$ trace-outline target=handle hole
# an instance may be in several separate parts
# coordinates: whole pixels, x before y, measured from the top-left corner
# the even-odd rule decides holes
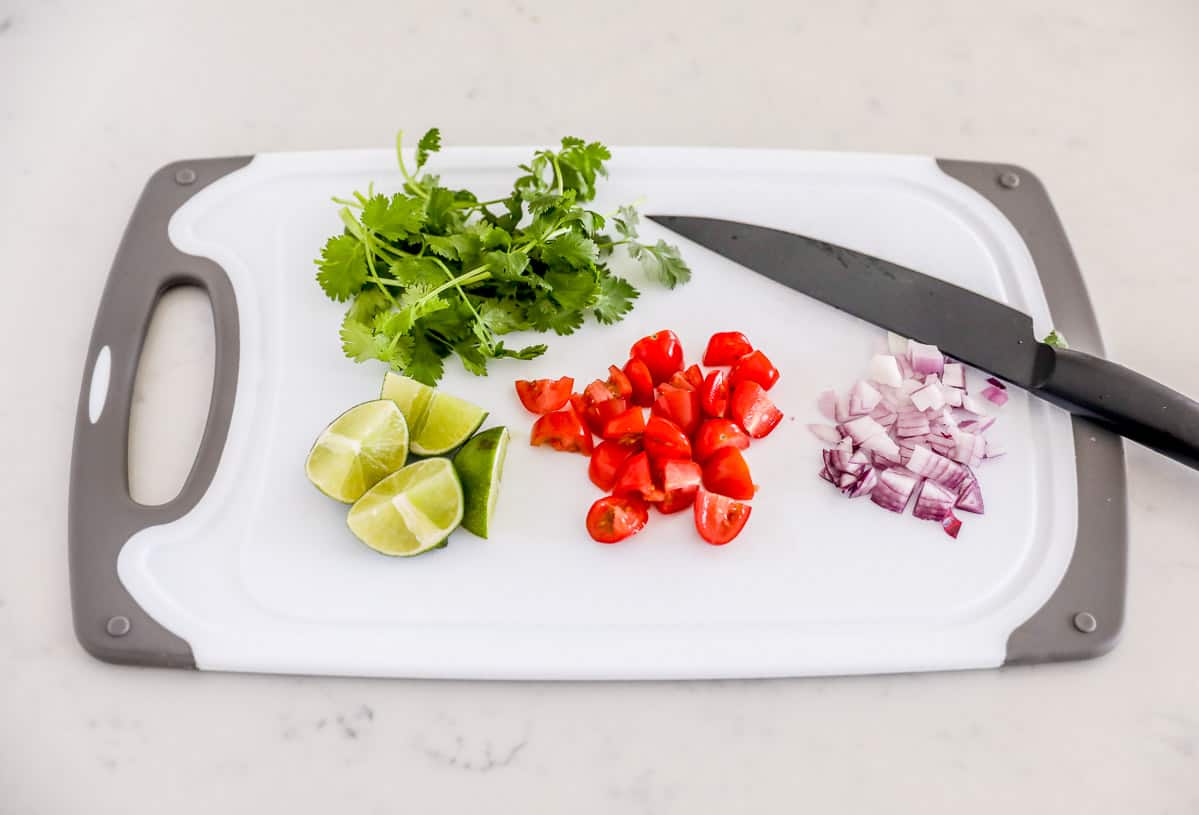
[[[207,293],[197,286],[181,285],[168,290],[159,300],[149,323],[147,336],[138,364],[130,413],[128,471],[129,495],[140,504],[157,506],[168,502],[178,495],[196,458],[206,422],[213,387],[215,335],[212,307]]]

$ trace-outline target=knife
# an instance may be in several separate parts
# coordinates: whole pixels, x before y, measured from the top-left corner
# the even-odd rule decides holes
[[[1018,310],[958,286],[872,256],[820,240],[770,228],[727,220],[694,216],[650,215],[649,219],[686,238],[783,285],[864,320],[920,342],[938,346],[945,354],[1002,378],[1070,412],[1092,420],[1118,434],[1199,470],[1199,403],[1151,379],[1103,358],[1037,342],[1031,318]]]

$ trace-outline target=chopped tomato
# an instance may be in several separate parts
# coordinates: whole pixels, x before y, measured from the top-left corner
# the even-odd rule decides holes
[[[669,514],[689,508],[693,503],[697,490],[702,484],[702,472],[700,466],[691,460],[671,459],[664,462],[662,481],[665,498],[657,507],[663,514]]]
[[[704,374],[698,365],[692,364],[683,373],[686,380],[694,389],[698,389],[702,386],[704,379]]]
[[[634,438],[640,436],[646,429],[646,425],[643,410],[637,407],[632,407],[607,420],[603,426],[603,432],[599,434],[604,440],[617,440]],[[619,400],[622,404],[625,400]]]
[[[705,366],[730,366],[737,362],[743,356],[753,351],[752,346],[745,335],[740,332],[733,331],[729,332],[720,332],[713,334],[709,341],[702,360]]]
[[[702,424],[695,436],[694,455],[696,460],[702,462],[708,459],[718,450],[729,447],[742,450],[748,448],[750,444],[750,439],[740,426],[732,421],[725,419],[709,419]]]
[[[592,450],[592,436],[571,404],[563,409],[542,415],[534,424],[531,435],[531,445],[538,446],[547,444],[556,450],[567,452],[579,452],[589,456]]]
[[[649,458],[646,452],[637,452],[628,458],[618,467],[612,493],[619,498],[631,496],[652,502],[663,501],[664,493],[656,486],[651,470]]]
[[[731,415],[752,438],[761,438],[766,436],[776,427],[784,416],[769,398],[760,384],[754,381],[743,381],[733,388],[730,404]]]
[[[588,405],[583,409],[583,417],[592,433],[602,437],[606,424],[629,409],[626,400],[619,398],[615,398]]]
[[[682,390],[696,390],[696,388],[687,377],[684,372],[680,371],[673,374],[663,385],[667,385],[675,389]]]
[[[730,387],[735,388],[740,382],[751,381],[758,383],[764,390],[768,390],[779,380],[779,372],[766,355],[760,351],[754,351],[738,361],[731,370],[729,378]]]
[[[621,398],[628,399],[632,394],[632,386],[630,380],[620,368],[612,364],[609,368],[609,377],[607,382],[609,389]]]
[[[673,388],[665,384],[660,390],[660,395],[653,405],[652,413],[667,419],[677,425],[683,432],[689,436],[697,429],[702,419],[699,395],[696,391]]]
[[[702,487],[697,492],[694,505],[695,524],[698,532],[704,540],[714,545],[724,545],[734,539],[744,527],[750,515],[752,509],[749,505],[726,496],[713,493]]]
[[[569,399],[573,388],[574,380],[570,377],[563,377],[558,379],[519,380],[515,382],[515,388],[522,405],[531,412],[537,414],[545,414],[562,408]]]
[[[645,502],[635,497],[626,497],[606,496],[596,501],[588,511],[586,519],[587,530],[593,539],[602,543],[617,543],[639,532],[648,521],[648,508]]]
[[[631,391],[631,400],[633,404],[643,407],[650,407],[654,400],[654,382],[650,370],[642,360],[633,358],[626,363],[623,371],[630,383]]]
[[[755,491],[749,468],[739,449],[732,447],[723,447],[715,452],[703,465],[703,482],[705,489],[740,500],[752,499]]]
[[[705,415],[712,418],[723,418],[727,413],[729,398],[729,388],[724,371],[718,369],[709,372],[699,390],[702,410]]]
[[[614,486],[618,469],[628,458],[640,451],[640,444],[608,440],[600,443],[595,449],[591,457],[589,468],[589,476],[592,482],[602,490],[610,491]]]
[[[584,390],[584,397],[589,404],[597,404],[608,400],[620,398],[619,394],[612,389],[606,381],[597,379],[590,383]]]
[[[644,434],[644,444],[646,452],[656,460],[677,459],[691,459],[691,447],[689,439],[682,429],[673,422],[658,415],[653,415],[645,425]]]
[[[641,339],[632,346],[631,356],[644,362],[648,368],[655,384],[666,380],[674,373],[683,369],[683,350],[678,338],[672,331],[662,330]]]

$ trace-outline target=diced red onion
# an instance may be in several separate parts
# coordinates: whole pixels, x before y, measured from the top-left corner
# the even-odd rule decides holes
[[[923,413],[917,410],[904,410],[899,412],[895,427],[897,436],[902,438],[925,435],[931,430],[928,419]]]
[[[904,379],[899,387],[900,394],[908,396],[924,387],[923,381],[919,379],[909,377]]]
[[[966,387],[965,373],[965,369],[963,365],[959,363],[946,363],[941,378],[942,384],[950,387],[962,389]]]
[[[853,417],[849,409],[849,399],[848,394],[839,394],[836,399],[835,414],[836,420],[838,424],[844,423]]]
[[[843,489],[854,485],[857,483],[858,479],[856,475],[847,472],[840,475],[837,484],[838,487]]]
[[[826,444],[833,445],[839,443],[842,437],[840,432],[833,426],[821,424],[808,424],[807,428],[817,439]]]
[[[819,395],[817,401],[818,408],[823,416],[831,421],[837,421],[836,415],[837,393],[833,390],[826,390]]]
[[[877,354],[871,360],[868,371],[869,379],[879,384],[895,387],[899,386],[903,378],[898,361],[895,356],[887,354]]]
[[[851,389],[849,395],[849,411],[851,415],[858,416],[870,414],[882,399],[882,394],[865,380],[859,380]]]
[[[972,395],[967,394],[963,396],[963,400],[962,409],[979,416],[987,415],[987,411],[984,405]]]
[[[933,481],[925,479],[921,484],[916,496],[916,500],[913,510],[913,515],[919,519],[940,521],[952,512],[955,494]]]
[[[926,445],[941,455],[946,455],[955,448],[955,443],[950,436],[937,433],[930,433],[927,438]]]
[[[982,437],[967,431],[959,431],[953,434],[954,448],[948,455],[953,460],[963,464],[971,465],[982,458],[985,443]]]
[[[959,424],[960,429],[979,434],[983,433],[993,425],[996,421],[996,417],[990,416],[979,419],[968,419]]]
[[[823,467],[819,474],[819,477],[827,481],[831,484],[837,484],[834,478],[831,474],[827,466]]]
[[[857,498],[871,493],[878,481],[878,470],[874,468],[870,468],[861,475],[856,486],[847,493],[849,498]]]
[[[933,381],[917,390],[910,395],[913,405],[923,411],[937,411],[945,406],[945,401],[941,386],[938,382]],[[929,378],[936,380],[935,375]]]
[[[889,427],[894,424],[897,419],[897,413],[884,403],[879,403],[869,415],[883,427]]]
[[[987,399],[998,406],[1003,406],[1008,400],[1008,396],[1007,391],[993,386],[989,386],[981,391],[981,396]]]
[[[860,416],[842,424],[841,429],[857,444],[861,444],[871,437],[888,432],[885,428],[869,416]]]
[[[911,497],[920,479],[914,474],[904,468],[891,468],[882,472],[878,476],[878,482],[871,492],[871,498],[872,502],[890,511],[897,513],[902,513]]]
[[[933,374],[939,375],[943,372],[944,364],[944,356],[936,346],[924,344],[909,340],[908,356],[912,367],[915,372],[922,375]]]
[[[946,405],[953,407],[961,407],[964,395],[964,393],[959,387],[945,386],[943,389],[943,394]]]
[[[981,488],[973,471],[969,470],[967,477],[958,488],[957,500],[955,502],[955,507],[976,514],[984,514],[984,504]]]
[[[923,446],[915,446],[905,466],[911,471],[917,475],[931,479],[950,489],[956,490],[969,475],[969,470],[958,463]]]
[[[897,463],[901,461],[900,448],[887,434],[883,433],[871,437],[862,442],[861,449],[892,462]]]
[[[986,381],[988,384],[1001,390],[1007,390],[1006,385],[1000,380],[995,377],[988,377]]]
[[[992,439],[988,438],[985,443],[985,447],[984,458],[991,459],[1003,456],[1007,453],[1003,446]]]
[[[902,357],[907,355],[909,344],[908,339],[892,332],[888,332],[887,337],[888,346],[891,354],[897,357]]]

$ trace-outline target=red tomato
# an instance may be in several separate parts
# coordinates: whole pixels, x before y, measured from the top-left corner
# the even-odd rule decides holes
[[[744,527],[750,515],[752,509],[749,505],[732,499],[726,496],[715,494],[701,487],[697,492],[694,507],[696,528],[704,540],[714,545],[723,545],[734,539]]]
[[[572,405],[563,409],[543,415],[533,425],[531,436],[531,445],[536,446],[547,444],[556,450],[567,452],[580,452],[589,456],[592,450],[592,437]]]
[[[743,381],[752,381],[762,386],[767,391],[779,380],[779,372],[765,354],[760,351],[754,351],[738,361],[732,369],[729,379],[730,387],[734,388]]]
[[[652,502],[662,501],[665,496],[655,483],[652,475],[649,458],[646,452],[638,452],[626,459],[618,468],[612,494],[618,497],[633,497]]]
[[[646,425],[643,410],[637,407],[632,407],[609,419],[603,424],[603,432],[599,434],[604,440],[618,440],[634,438],[640,436],[646,429]],[[625,400],[619,400],[622,404]]]
[[[653,415],[645,426],[644,433],[644,444],[646,452],[655,459],[663,461],[667,459],[691,459],[691,446],[688,437],[678,425],[658,415]]]
[[[631,444],[615,441],[603,441],[594,449],[589,466],[589,476],[592,482],[602,490],[610,491],[614,486],[618,469],[626,460],[640,450],[640,443]]]
[[[607,422],[624,413],[629,407],[624,399],[614,398],[591,404],[587,404],[583,411],[582,415],[592,433],[599,436],[603,436],[603,431]]]
[[[704,374],[698,365],[692,364],[683,373],[686,380],[694,389],[698,389],[702,386],[704,379]]]
[[[694,455],[696,460],[702,462],[708,459],[719,449],[730,447],[743,450],[750,446],[750,438],[735,422],[725,419],[709,419],[702,424],[695,436]]]
[[[612,389],[607,381],[597,379],[590,383],[584,390],[584,397],[589,404],[596,404],[613,399],[620,398],[619,394]]]
[[[664,514],[669,514],[689,508],[694,501],[696,493],[702,482],[702,472],[700,466],[694,462],[678,459],[671,459],[664,462],[662,479],[665,496],[663,501],[655,506]]]
[[[709,341],[702,360],[705,366],[730,366],[743,356],[754,350],[744,334],[734,331],[732,332],[720,332],[713,334]]]
[[[702,410],[705,415],[712,418],[723,418],[727,413],[729,398],[729,388],[724,371],[717,369],[708,373],[699,391]]]
[[[634,358],[629,360],[622,371],[630,382],[632,403],[642,407],[650,407],[654,400],[654,382],[649,369],[642,360]]]
[[[614,365],[609,366],[609,377],[607,383],[611,391],[621,398],[628,399],[632,394],[632,386],[630,380],[622,370]]]
[[[739,500],[753,499],[755,492],[755,487],[752,481],[749,468],[739,449],[732,447],[723,447],[715,452],[703,465],[703,485],[707,490]]]
[[[674,373],[683,369],[683,350],[678,338],[672,331],[662,330],[641,339],[632,346],[631,356],[644,362],[648,368],[655,384],[666,380]]]
[[[754,381],[744,381],[734,387],[730,401],[731,416],[744,428],[751,438],[762,438],[769,434],[782,419],[783,415],[769,398],[760,384]]]
[[[562,408],[569,399],[573,388],[574,380],[570,377],[563,377],[556,380],[546,379],[532,380],[516,380],[515,387],[517,394],[523,406],[532,413],[539,414],[545,414]]]
[[[694,391],[674,388],[664,385],[661,389],[660,395],[654,403],[652,413],[669,420],[679,427],[689,436],[697,429],[702,419],[699,394]]]
[[[596,501],[588,511],[586,521],[587,530],[593,539],[602,543],[615,543],[634,535],[644,527],[648,520],[648,508],[644,501],[634,497],[624,497],[606,496]]]
[[[691,382],[684,373],[680,371],[673,374],[663,385],[667,386],[680,390],[697,390],[696,386],[693,386]]]

